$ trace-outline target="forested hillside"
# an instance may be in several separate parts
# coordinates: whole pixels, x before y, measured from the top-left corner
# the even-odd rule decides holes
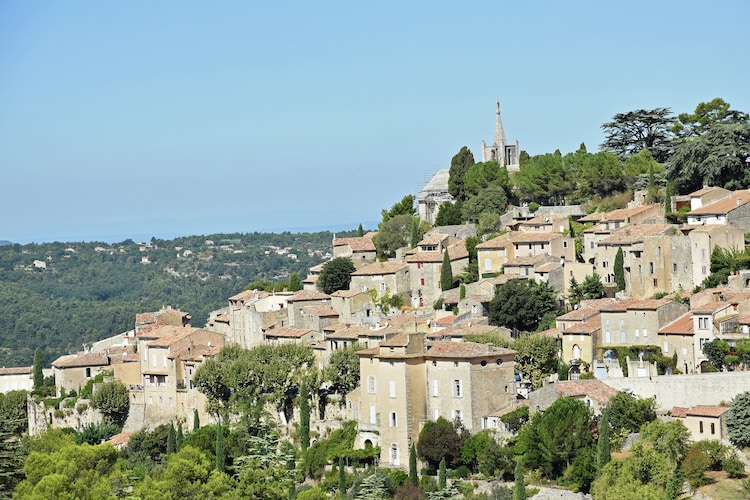
[[[191,313],[193,326],[204,326],[209,312],[227,305],[227,299],[258,279],[283,280],[296,271],[303,279],[309,268],[324,261],[331,250],[332,233],[284,233],[279,234],[257,233],[181,237],[173,240],[153,239],[145,244],[127,240],[121,243],[56,243],[0,246],[0,366],[31,365],[36,346],[45,349],[45,366],[61,354],[80,350],[83,343],[95,341],[133,328],[136,313],[156,310],[167,305]]]

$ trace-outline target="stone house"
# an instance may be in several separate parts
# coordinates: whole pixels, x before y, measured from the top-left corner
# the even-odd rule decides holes
[[[304,290],[308,290],[313,291],[317,290],[317,282],[324,265],[323,263],[312,267],[308,270],[308,274],[306,278],[302,282]]]
[[[548,408],[558,399],[564,397],[570,397],[584,402],[594,415],[599,416],[602,410],[609,402],[612,397],[616,395],[618,391],[598,380],[592,379],[590,380],[564,381],[560,381],[553,383],[531,392],[529,395],[529,407],[531,413],[544,411]]]
[[[533,259],[528,261],[529,265],[544,261],[548,256],[553,260],[575,261],[575,246],[574,241],[571,237],[555,233],[537,232],[523,232],[517,231],[508,233],[479,244],[476,247],[480,276],[484,278],[491,277],[502,272],[514,274],[510,271],[503,271],[509,264],[514,265],[520,262],[513,259]]]
[[[11,391],[24,390],[30,392],[34,390],[33,377],[33,366],[29,366],[27,367],[20,367],[0,368],[0,394],[6,393]]]
[[[631,224],[635,224],[660,215],[661,209],[660,204],[650,204],[629,208],[615,210],[605,213],[594,226],[588,229],[584,230],[583,243],[583,257],[586,262],[594,263],[597,255],[597,247],[599,242],[611,235],[616,231]],[[595,220],[594,214],[580,220],[584,222]]]
[[[741,250],[745,248],[744,232],[741,228],[731,224],[723,225],[713,225],[709,224],[692,228],[688,234],[690,242],[690,254],[687,261],[675,261],[672,265],[674,272],[676,263],[678,268],[690,264],[692,288],[686,285],[683,289],[691,289],[704,281],[710,273],[710,262],[712,253],[717,246],[729,250]]]
[[[384,262],[376,262],[363,267],[357,270],[351,274],[350,290],[354,290],[365,292],[371,289],[376,291],[378,298],[382,297],[387,294],[391,296],[399,295],[408,299],[410,290],[409,267],[408,263],[397,261],[388,261]]]
[[[723,198],[690,211],[687,216],[687,225],[693,225],[731,224],[740,228],[745,232],[750,232],[750,190],[739,190],[733,192],[729,197]]]
[[[674,301],[668,298],[660,299],[624,300],[602,307],[600,314],[602,336],[599,348],[641,345],[651,345],[658,346],[658,330],[678,318],[688,311],[688,306],[680,302]]]
[[[353,263],[356,269],[359,269],[374,262],[376,258],[376,248],[373,242],[373,238],[377,232],[369,232],[361,237],[339,238],[333,238],[333,258],[349,258]]]
[[[707,363],[707,357],[701,352],[704,344],[718,338],[727,342],[731,345],[735,345],[738,340],[747,339],[749,335],[740,328],[740,318],[750,315],[750,292],[740,292],[725,288],[705,290],[691,297],[691,311],[693,315],[694,349],[696,356],[696,366]]]
[[[53,373],[55,377],[56,393],[59,397],[63,388],[67,392],[73,390],[79,392],[82,387],[86,385],[88,381],[103,371],[110,370],[109,363],[109,357],[105,351],[98,352],[84,352],[61,356],[52,362]]]
[[[305,328],[289,328],[288,327],[268,330],[264,335],[266,342],[274,344],[292,343],[304,345],[310,345],[321,340],[323,335],[319,332]]]
[[[325,327],[329,325],[335,324],[340,322],[339,314],[329,305],[312,305],[303,307],[296,311],[297,315],[295,322],[295,328],[305,328],[313,330],[317,332],[322,332]]]
[[[506,233],[482,243],[477,244],[476,247],[480,277],[483,278],[490,278],[503,271],[505,265],[513,256],[511,241],[511,233]]]
[[[319,291],[301,290],[286,298],[287,306],[287,314],[288,322],[281,326],[287,326],[294,327],[305,324],[303,316],[303,310],[308,307],[313,306],[325,306],[330,307],[331,303],[331,296]]]
[[[659,343],[665,356],[673,356],[676,352],[677,356],[676,368],[686,374],[690,374],[695,373],[700,370],[695,341],[693,311],[688,312],[658,330]]]
[[[728,440],[728,436],[726,424],[726,418],[727,412],[731,409],[727,406],[697,405],[689,408],[684,408],[674,407],[671,413],[672,418],[681,420],[690,432],[690,440],[694,442],[702,440],[717,440],[724,441]]]
[[[339,315],[341,321],[345,323],[372,324],[380,319],[380,315],[376,314],[376,308],[371,295],[360,291],[351,289],[352,290],[340,290],[331,294],[331,306]]]
[[[707,186],[703,188],[688,194],[691,211],[701,208],[724,198],[728,198],[733,192],[726,189],[714,186]]]
[[[355,446],[363,448],[369,445],[381,447],[380,463],[402,469],[408,467],[408,449],[416,441],[424,422],[442,417],[450,420],[459,419],[470,432],[487,427],[490,414],[510,404],[516,397],[513,358],[515,351],[481,344],[458,342],[425,342],[423,333],[402,333],[382,342],[379,346],[359,351],[360,361],[361,386],[346,397],[352,406],[353,418],[359,422],[359,434]]]
[[[440,280],[443,260],[443,252],[448,252],[452,274],[455,278],[463,273],[469,262],[468,255],[465,245],[465,241],[449,236],[435,235],[419,242],[415,250],[405,257],[408,265],[409,285],[411,293],[411,307],[431,307],[440,296],[441,292]]]
[[[533,232],[564,233],[570,230],[569,217],[566,215],[548,215],[538,215],[530,220],[524,221],[518,224],[517,230],[524,232]]]
[[[246,290],[229,298],[229,306],[227,310],[229,330],[227,337],[228,342],[247,348],[252,348],[264,342],[263,333],[273,328],[288,326],[291,321],[287,308],[287,301],[295,295],[287,292],[273,293],[256,290]]]

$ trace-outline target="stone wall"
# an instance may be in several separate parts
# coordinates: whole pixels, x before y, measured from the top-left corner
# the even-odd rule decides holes
[[[750,371],[710,373],[687,375],[655,376],[650,379],[646,378],[606,379],[601,381],[619,391],[628,390],[643,398],[655,397],[657,402],[657,411],[665,413],[676,406],[683,407],[690,407],[696,405],[718,405],[722,403],[729,404],[735,396],[750,389]]]
[[[43,402],[36,403],[30,395],[27,400],[28,420],[28,425],[29,435],[34,436],[42,433],[51,428],[72,428],[79,432],[83,430],[85,426],[101,423],[102,417],[100,413],[91,406],[91,401],[84,399],[78,399],[73,408],[65,408],[65,405],[69,398],[61,401],[58,408],[46,408]]]

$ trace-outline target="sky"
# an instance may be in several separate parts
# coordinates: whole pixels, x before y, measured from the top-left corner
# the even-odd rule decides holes
[[[720,97],[739,110],[750,112],[749,1],[703,1],[549,1],[381,2],[134,1],[130,2],[6,0],[0,3],[0,239],[21,243],[59,241],[119,241],[234,232],[324,230],[375,228],[382,212],[408,194],[416,194],[437,170],[449,167],[452,156],[467,145],[479,162],[481,141],[493,142],[496,100],[500,100],[505,136],[532,155],[575,151],[582,142],[593,152],[603,140],[601,125],[618,112],[667,106],[675,113],[692,112],[698,103]]]

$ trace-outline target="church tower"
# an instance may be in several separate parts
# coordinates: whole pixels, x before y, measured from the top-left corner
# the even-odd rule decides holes
[[[505,166],[509,172],[519,170],[519,153],[518,142],[516,139],[515,144],[507,145],[501,117],[499,99],[496,103],[496,122],[493,143],[491,146],[487,146],[484,140],[482,140],[482,162],[493,161],[497,161],[501,166]]]

